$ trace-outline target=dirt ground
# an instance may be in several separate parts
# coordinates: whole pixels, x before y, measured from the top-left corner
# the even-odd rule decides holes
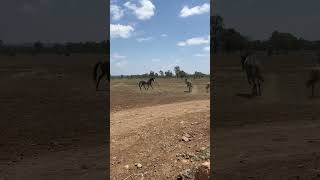
[[[214,69],[216,100],[215,108],[216,116],[215,128],[213,130],[214,135],[213,150],[214,162],[213,166],[214,172],[214,179],[234,180],[243,179],[272,180],[320,179],[320,112],[319,108],[320,100],[320,88],[317,89],[318,98],[310,99],[311,90],[306,88],[305,83],[308,77],[308,70],[312,65],[312,55],[304,53],[295,53],[297,54],[281,55],[270,57],[260,55],[260,58],[264,67],[263,72],[265,81],[261,97],[253,98],[249,96],[250,88],[246,80],[245,74],[241,71],[239,55],[223,55],[218,57],[214,57]]]
[[[210,131],[210,105],[209,101],[210,95],[206,93],[205,86],[209,79],[194,80],[194,87],[192,93],[187,93],[183,79],[158,79],[154,89],[140,91],[138,85],[139,79],[116,79],[111,81],[111,152],[110,156],[111,160],[111,179],[176,179],[180,172],[195,167],[209,159],[210,155],[209,147]],[[188,137],[191,141],[181,141],[184,135]]]
[[[107,127],[104,118],[107,107],[106,96],[108,92],[104,91],[96,92],[92,79],[93,64],[102,59],[101,55],[74,55],[69,56],[47,55],[28,56],[19,54],[14,57],[0,56],[0,113],[1,117],[0,126],[0,179],[14,180],[27,179],[35,180],[40,179],[54,180],[67,179],[71,180],[88,179],[102,179],[106,178],[107,159],[106,152],[107,146],[106,131]]]

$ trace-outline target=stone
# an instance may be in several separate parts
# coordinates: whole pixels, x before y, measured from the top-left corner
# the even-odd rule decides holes
[[[135,166],[138,168],[142,168],[142,164],[139,163],[135,163]]]
[[[188,137],[184,136],[183,135],[181,139],[183,139],[181,140],[186,142],[191,141]]]

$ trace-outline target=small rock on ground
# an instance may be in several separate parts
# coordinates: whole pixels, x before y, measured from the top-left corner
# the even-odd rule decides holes
[[[139,163],[135,163],[135,166],[138,168],[142,168],[142,164]]]

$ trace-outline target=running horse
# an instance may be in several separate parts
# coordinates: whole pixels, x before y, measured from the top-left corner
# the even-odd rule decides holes
[[[142,86],[143,86],[145,90],[148,90],[150,86],[153,90],[153,88],[152,83],[155,82],[155,78],[151,77],[153,78],[151,78],[147,81],[143,81],[145,80],[140,81],[138,85],[139,85],[140,91]],[[146,89],[146,84],[148,86]]]

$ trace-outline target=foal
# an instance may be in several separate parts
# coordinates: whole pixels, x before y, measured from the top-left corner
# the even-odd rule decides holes
[[[189,93],[192,92],[192,87],[193,87],[191,82],[189,81],[187,80],[189,79],[185,79],[185,83],[186,83],[188,90],[189,88]]]

